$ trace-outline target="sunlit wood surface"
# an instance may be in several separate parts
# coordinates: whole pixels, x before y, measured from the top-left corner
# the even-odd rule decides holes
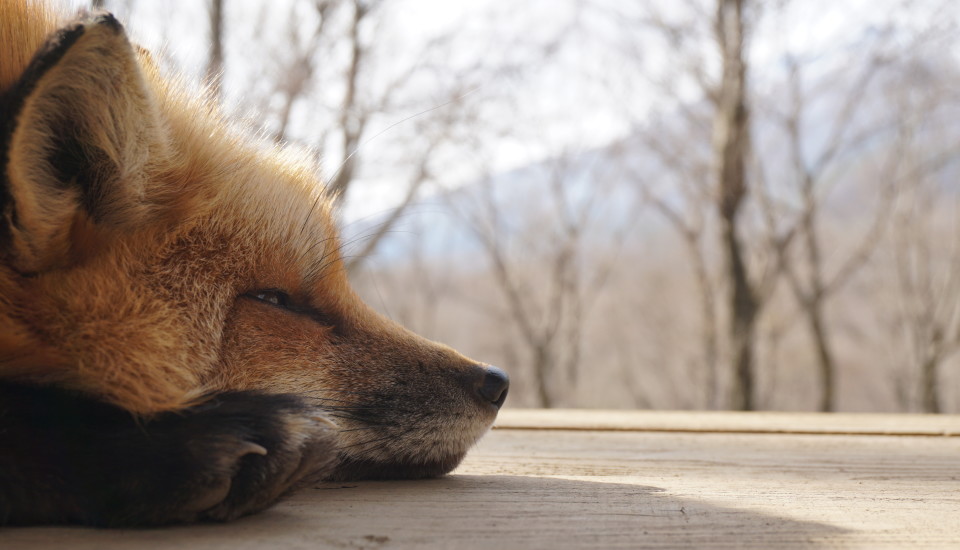
[[[107,531],[71,528],[21,528],[0,530],[0,549],[66,548],[75,549],[153,548],[214,549],[293,548],[473,548],[477,549],[811,547],[840,548],[960,548],[960,416],[853,415],[546,411],[506,411],[497,425],[454,474],[439,480],[326,484],[300,492],[269,511],[229,524],[142,530]]]

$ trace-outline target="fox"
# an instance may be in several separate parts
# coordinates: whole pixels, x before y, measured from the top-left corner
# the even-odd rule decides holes
[[[166,75],[149,51],[131,41],[119,20],[103,10],[69,14],[38,0],[0,0],[0,357],[0,525],[73,524],[113,527],[226,521],[263,510],[291,492],[321,481],[425,478],[448,474],[492,425],[508,394],[507,373],[412,333],[365,304],[350,285],[343,259],[335,197],[325,188],[312,155],[233,126],[203,91],[191,93],[181,77]]]

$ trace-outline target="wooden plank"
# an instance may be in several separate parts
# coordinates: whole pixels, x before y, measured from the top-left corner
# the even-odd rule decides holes
[[[0,549],[69,548],[74,549],[166,548],[229,549],[278,548],[693,548],[960,548],[960,437],[770,433],[726,433],[718,431],[646,431],[642,429],[557,429],[570,421],[569,413],[543,413],[538,418],[551,429],[499,428],[486,437],[454,475],[436,480],[324,484],[298,493],[267,512],[229,524],[139,530],[105,531],[71,528],[21,528],[0,530]],[[646,413],[628,413],[621,419],[626,426],[660,425]],[[503,421],[524,424],[522,416],[509,413]],[[903,416],[902,426],[914,420]],[[889,420],[877,418],[877,427]]]
[[[563,410],[514,409],[502,411],[495,427],[502,429],[550,429],[616,431],[716,432],[729,433],[783,433],[802,434],[960,436],[960,415],[917,414],[913,415],[893,414],[750,412],[692,411],[646,411],[642,412],[609,410]]]

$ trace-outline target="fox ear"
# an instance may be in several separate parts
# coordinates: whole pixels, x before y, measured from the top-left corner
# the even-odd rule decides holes
[[[5,161],[2,173],[7,195],[0,200],[7,233],[7,260],[21,273],[34,273],[75,263],[100,239],[142,222],[148,207],[144,195],[151,170],[165,154],[167,144],[157,108],[134,51],[121,26],[111,15],[97,15],[65,27],[54,34],[35,56],[18,83],[7,93],[0,116],[4,123],[0,141]]]

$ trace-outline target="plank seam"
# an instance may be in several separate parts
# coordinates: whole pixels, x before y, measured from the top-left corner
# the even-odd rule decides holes
[[[493,430],[542,431],[584,431],[607,432],[642,432],[667,433],[740,434],[799,435],[852,436],[914,437],[957,437],[960,433],[947,430],[937,432],[931,431],[880,431],[858,430],[828,431],[817,430],[771,429],[734,429],[687,428],[677,427],[668,428],[646,427],[600,427],[554,426],[500,426],[494,425]]]

